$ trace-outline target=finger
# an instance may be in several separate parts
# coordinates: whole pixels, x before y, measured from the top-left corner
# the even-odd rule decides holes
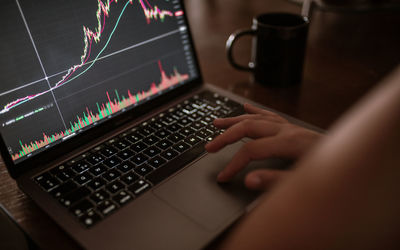
[[[275,156],[280,153],[280,149],[277,151],[275,151],[275,143],[277,142],[273,136],[269,138],[264,138],[252,141],[245,143],[233,157],[226,167],[220,172],[217,178],[217,181],[222,182],[227,182],[242,169],[248,165],[250,161],[257,160],[266,159]]]
[[[251,120],[244,120],[234,125],[228,129],[222,134],[218,136],[210,142],[205,147],[208,152],[216,152],[227,145],[234,143],[245,137],[253,138],[268,137],[272,136],[277,134],[280,128],[280,126],[276,124],[270,122],[259,120],[261,121]]]
[[[246,176],[244,181],[247,188],[254,190],[265,190],[273,186],[277,182],[281,179],[285,177],[289,172],[287,171],[281,170],[263,169],[259,169],[261,170],[256,170],[251,172]]]
[[[265,110],[254,106],[250,104],[244,104],[245,111],[249,114],[246,114],[234,117],[224,118],[219,118],[215,119],[213,123],[216,127],[221,128],[227,128],[243,120],[251,119],[258,120],[262,119],[265,120],[282,123],[283,122],[287,122],[287,120],[280,116],[270,111]]]
[[[245,111],[250,114],[260,114],[266,116],[272,117],[278,120],[279,121],[283,122],[287,122],[287,120],[279,115],[271,111],[266,110],[255,106],[247,103],[245,103],[244,106]]]
[[[247,114],[238,116],[234,117],[224,118],[219,118],[215,119],[213,123],[216,127],[221,128],[227,128],[231,126],[244,120],[258,120],[263,119],[263,116],[259,114]]]
[[[258,114],[245,114],[247,115],[235,116],[237,117],[222,118],[218,118],[213,121],[214,126],[221,129],[225,129],[230,127],[242,121],[247,120],[261,120],[278,123],[280,124],[284,123],[288,123],[287,122],[284,118],[277,116],[269,116]]]

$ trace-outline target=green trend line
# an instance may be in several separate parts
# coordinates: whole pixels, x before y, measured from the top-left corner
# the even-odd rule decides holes
[[[64,81],[64,85],[74,80],[80,76],[88,71],[97,61],[97,60],[103,52],[107,47],[118,25],[123,14],[127,7],[130,2],[128,0],[124,7],[121,13],[118,18],[115,26],[110,34],[110,36],[102,50],[99,53],[90,65],[83,71],[79,74],[65,82]]]

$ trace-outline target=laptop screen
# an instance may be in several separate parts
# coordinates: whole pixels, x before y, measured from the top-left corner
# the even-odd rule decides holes
[[[29,0],[4,0],[0,9],[0,21],[2,25],[0,44],[0,131],[9,153],[15,164],[33,156],[100,124],[106,120],[121,114],[197,77],[199,73],[196,67],[182,7],[179,0],[82,0],[78,1],[50,0],[33,1]]]

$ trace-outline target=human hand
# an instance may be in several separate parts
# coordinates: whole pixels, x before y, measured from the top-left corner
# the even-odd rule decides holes
[[[205,147],[208,152],[216,152],[228,145],[236,142],[247,136],[253,140],[245,143],[233,157],[226,167],[219,174],[217,178],[218,182],[227,182],[236,174],[253,160],[260,160],[272,157],[279,157],[297,159],[310,149],[321,136],[321,134],[298,126],[290,123],[282,117],[272,112],[258,108],[249,104],[245,104],[244,108],[247,114],[235,117],[215,119],[214,125],[221,129],[227,129],[224,133],[218,136]],[[281,178],[287,172],[278,170],[266,170],[255,170],[248,174],[245,179],[245,185],[251,189],[265,189]]]

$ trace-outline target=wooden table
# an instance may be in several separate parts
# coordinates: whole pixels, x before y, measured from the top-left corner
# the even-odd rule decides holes
[[[194,39],[204,77],[206,81],[245,97],[320,127],[326,129],[341,115],[363,95],[375,85],[400,62],[400,33],[398,28],[400,24],[400,13],[395,11],[349,12],[330,12],[315,10],[311,17],[303,84],[287,88],[276,88],[264,86],[251,82],[249,73],[236,71],[228,64],[225,53],[225,42],[231,32],[237,29],[250,27],[252,17],[263,12],[284,11],[299,13],[301,7],[285,0],[187,0],[186,5]],[[2,162],[0,168],[0,201],[12,214],[26,231],[45,249],[73,249],[78,246],[26,196],[18,189],[14,181],[8,175]],[[244,62],[250,58],[250,39],[243,39],[235,49],[235,57]]]

